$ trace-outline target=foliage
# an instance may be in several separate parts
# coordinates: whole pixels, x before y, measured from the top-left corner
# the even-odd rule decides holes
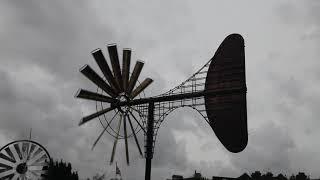
[[[282,174],[277,174],[279,175],[275,176],[270,172],[265,173],[267,174],[263,174],[259,171],[255,171],[255,172],[251,174],[251,178],[254,180],[310,180],[310,179],[305,173],[301,172],[300,172],[296,175],[292,175],[288,178]]]
[[[56,161],[51,161],[49,165],[48,174],[48,180],[79,180],[79,178],[77,172],[72,170],[72,166],[71,163],[67,163],[60,160],[60,162]]]

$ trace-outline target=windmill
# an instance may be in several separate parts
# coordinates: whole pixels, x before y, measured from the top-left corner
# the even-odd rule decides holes
[[[30,138],[27,140],[22,140],[14,141],[4,146],[0,150],[0,179],[3,180],[37,180],[44,179],[46,178],[50,160],[50,156],[47,150],[43,146],[36,142],[31,140],[31,130],[30,133]]]
[[[211,127],[220,141],[228,151],[235,153],[241,152],[246,147],[248,140],[247,124],[246,91],[244,41],[241,35],[237,34],[230,34],[223,41],[212,58],[201,68],[184,82],[172,89],[160,95],[151,97],[137,96],[145,90],[148,85],[153,81],[149,78],[145,79],[142,83],[136,83],[142,68],[143,63],[138,60],[134,68],[129,81],[130,67],[130,58],[131,52],[128,48],[123,50],[123,64],[121,72],[116,45],[109,45],[108,50],[113,71],[112,73],[100,49],[96,50],[92,52],[93,56],[105,77],[105,80],[87,65],[80,69],[81,73],[98,86],[97,92],[80,89],[75,97],[96,101],[100,108],[97,112],[84,117],[80,122],[81,125],[97,117],[103,116],[107,122],[102,132],[94,143],[94,147],[105,131],[114,132],[115,139],[110,162],[112,163],[117,142],[120,136],[119,131],[123,120],[123,137],[125,141],[127,163],[129,163],[126,123],[128,120],[140,154],[141,150],[136,137],[136,132],[141,129],[144,134],[145,140],[145,152],[146,164],[145,179],[150,180],[151,174],[151,162],[153,155],[156,138],[159,127],[169,113],[178,108],[183,107],[190,107],[198,111]],[[117,116],[118,123],[115,128],[111,127],[111,123]],[[113,116],[109,121],[105,114],[115,111]],[[137,124],[134,130],[131,119]],[[109,104],[108,108],[104,104]]]

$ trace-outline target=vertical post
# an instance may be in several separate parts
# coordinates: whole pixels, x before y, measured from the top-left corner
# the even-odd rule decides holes
[[[32,128],[30,128],[29,135],[29,140],[31,140]]]
[[[146,163],[145,176],[145,180],[151,180],[151,161],[153,157],[153,144],[154,126],[154,102],[149,102],[148,109],[148,118],[147,131],[146,148]]]

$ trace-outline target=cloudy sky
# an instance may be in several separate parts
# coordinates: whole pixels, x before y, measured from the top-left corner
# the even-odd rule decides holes
[[[183,81],[210,59],[221,42],[230,33],[241,33],[245,40],[246,60],[249,142],[247,148],[239,154],[229,153],[216,138],[212,130],[198,114],[188,109],[180,109],[169,115],[159,131],[153,162],[152,177],[156,180],[168,178],[173,174],[192,175],[196,169],[206,176],[218,175],[236,177],[245,172],[250,173],[257,170],[289,174],[303,171],[315,178],[320,177],[318,165],[320,161],[320,110],[320,72],[319,68],[320,30],[320,1],[314,0],[305,1],[291,0],[256,1],[167,1],[110,1],[104,0],[78,1],[33,1],[3,0],[0,5],[0,147],[11,141],[27,137],[29,127],[33,129],[33,139],[46,147],[52,157],[56,159],[62,158],[72,163],[82,178],[89,177],[96,173],[106,172],[109,176],[114,167],[108,164],[113,141],[112,137],[105,135],[94,151],[90,150],[92,144],[102,129],[96,120],[78,128],[78,123],[81,117],[94,111],[94,104],[79,100],[73,98],[77,89],[81,87],[94,90],[94,86],[78,72],[79,68],[86,63],[97,69],[90,52],[97,48],[105,49],[106,44],[117,43],[119,49],[128,47],[133,49],[132,60],[141,59],[146,62],[141,77],[151,77],[155,81],[146,92],[147,96],[156,95],[169,89]],[[116,157],[125,179],[144,179],[144,159],[141,159],[136,151],[132,149],[131,166],[126,167],[123,150],[123,142],[121,140]]]

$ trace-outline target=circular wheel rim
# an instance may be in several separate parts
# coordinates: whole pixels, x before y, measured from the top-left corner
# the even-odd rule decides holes
[[[35,180],[44,179],[47,173],[50,160],[50,156],[47,150],[43,146],[36,142],[29,140],[20,140],[9,143],[0,149],[0,179],[25,180]]]

